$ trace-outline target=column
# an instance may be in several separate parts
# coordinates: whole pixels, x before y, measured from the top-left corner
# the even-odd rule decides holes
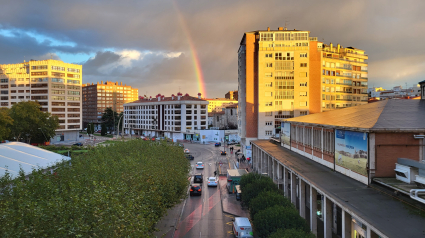
[[[276,160],[277,168],[277,184],[279,190],[280,188],[280,183],[279,185],[280,175],[280,165]]]
[[[317,190],[311,186],[310,187],[310,228],[313,234],[317,236]]]
[[[332,202],[326,197],[328,196],[324,196],[324,211],[323,215],[324,225],[324,237],[327,238],[332,238],[332,210],[333,212],[332,206]]]
[[[296,204],[296,176],[295,174],[291,172],[291,201],[295,206]]]
[[[299,195],[300,211],[300,216],[305,219],[305,206],[306,208],[305,199],[305,185],[306,185],[304,180],[299,177]]]
[[[342,220],[341,218],[342,226],[342,238],[351,238],[351,236],[352,224],[351,226],[352,220],[351,215],[349,214],[344,210],[342,210]]]
[[[288,176],[287,178],[288,171],[286,167],[283,167],[283,187],[284,195],[287,199],[288,197],[288,191],[287,187],[288,181]]]

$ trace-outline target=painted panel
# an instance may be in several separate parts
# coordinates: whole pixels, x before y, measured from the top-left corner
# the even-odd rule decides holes
[[[291,127],[290,123],[283,123],[282,121],[281,126],[281,144],[282,142],[284,146],[285,145],[290,146],[290,133]]]
[[[335,135],[335,163],[340,166],[354,172],[367,177],[367,164],[368,160],[367,145],[367,133],[357,132],[342,130],[336,130]]]

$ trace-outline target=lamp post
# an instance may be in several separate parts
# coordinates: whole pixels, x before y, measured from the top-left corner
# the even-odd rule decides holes
[[[119,117],[117,132],[115,133],[117,133],[116,138],[118,139],[119,128],[120,122],[124,115],[125,114],[121,115],[120,119]]]

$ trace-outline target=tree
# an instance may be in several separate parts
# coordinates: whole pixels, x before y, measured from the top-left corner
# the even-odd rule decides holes
[[[268,238],[315,238],[314,234],[313,234],[310,232],[306,232],[302,230],[298,229],[278,229],[277,231],[271,234]]]
[[[11,130],[10,137],[15,138],[18,142],[21,138],[25,138],[29,141],[32,139],[43,141],[48,141],[55,136],[55,132],[59,125],[59,121],[57,116],[52,116],[50,113],[41,111],[41,107],[38,102],[30,101],[22,101],[12,106],[9,112],[10,117],[13,119],[13,125],[11,126]]]
[[[105,124],[103,122],[101,125],[101,135],[104,136],[107,134],[107,129]]]
[[[280,193],[275,191],[264,191],[250,201],[249,205],[249,209],[251,217],[253,217],[260,211],[276,205],[280,205],[286,207],[294,207],[294,206],[290,201],[290,200],[285,197]]]
[[[251,200],[258,196],[261,192],[266,191],[274,191],[278,193],[282,193],[281,192],[273,182],[270,178],[268,178],[262,177],[261,179],[257,180],[255,180],[251,183],[246,185],[243,189],[241,187],[242,193],[242,200],[244,203],[249,205]]]
[[[253,223],[256,233],[257,237],[269,237],[272,233],[276,232],[280,228],[285,230],[288,229],[298,229],[305,232],[309,232],[310,230],[305,220],[300,216],[298,211],[293,207],[284,207],[279,205],[275,205],[264,210],[260,211],[254,216]]]
[[[89,123],[87,126],[87,133],[90,134],[94,134],[94,124],[93,123]]]
[[[103,122],[106,126],[108,130],[113,130],[115,124],[115,127],[118,122],[118,113],[111,108],[109,107],[107,108],[106,108],[103,114],[101,120],[102,118],[102,124]]]
[[[10,128],[13,123],[13,119],[9,116],[9,109],[7,108],[0,108],[0,141],[7,139],[10,133]]]

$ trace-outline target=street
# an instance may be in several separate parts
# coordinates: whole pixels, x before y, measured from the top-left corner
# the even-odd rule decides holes
[[[204,181],[202,185],[202,196],[188,196],[184,202],[183,200],[184,207],[180,206],[175,206],[183,210],[176,211],[174,212],[180,216],[177,227],[173,235],[173,231],[169,231],[165,237],[185,238],[194,237],[233,237],[232,226],[232,215],[223,213],[221,201],[220,190],[218,187],[208,187],[207,177],[214,176],[215,165],[217,161],[223,161],[223,163],[227,163],[227,157],[220,155],[220,151],[223,150],[223,146],[219,147],[214,147],[214,144],[206,145],[185,143],[185,148],[189,149],[191,154],[196,158],[191,161],[192,169],[191,174],[202,173],[204,177]],[[196,169],[195,166],[196,162],[204,162],[204,169]],[[229,154],[226,156],[235,156],[227,151]]]

